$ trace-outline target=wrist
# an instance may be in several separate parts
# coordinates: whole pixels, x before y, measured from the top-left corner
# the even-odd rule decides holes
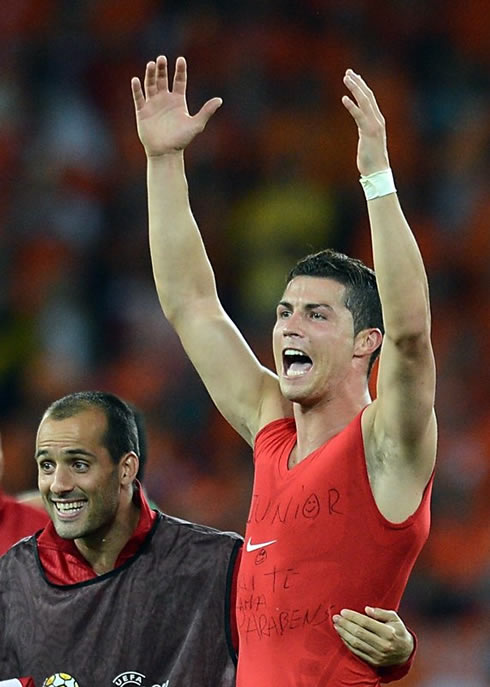
[[[368,201],[394,193],[396,193],[396,189],[392,171],[390,167],[366,175],[361,175],[359,182],[363,188],[366,199]]]
[[[168,153],[156,155],[147,155],[147,169],[150,170],[161,173],[166,171],[170,172],[184,169],[184,157],[183,150],[173,153]]]
[[[176,159],[182,159],[183,157],[184,149],[175,149],[171,150],[161,153],[153,153],[149,152],[145,149],[146,156],[148,162],[152,162],[169,161]]]

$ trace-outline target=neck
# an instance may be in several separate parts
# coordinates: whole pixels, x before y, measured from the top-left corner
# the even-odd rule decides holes
[[[367,386],[363,392],[354,396],[348,395],[338,396],[331,398],[324,398],[319,402],[310,406],[305,406],[298,403],[293,403],[293,409],[297,435],[297,442],[290,458],[290,467],[300,462],[307,456],[345,428],[363,408],[372,401]]]
[[[140,510],[131,499],[121,504],[114,519],[108,527],[83,538],[77,539],[74,542],[79,551],[98,575],[104,574],[114,569],[119,555],[131,537],[139,521]]]

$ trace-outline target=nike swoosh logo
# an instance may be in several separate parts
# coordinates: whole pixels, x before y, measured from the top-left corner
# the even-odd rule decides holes
[[[257,550],[268,546],[274,543],[278,540],[274,540],[262,543],[256,544],[252,544],[251,541],[251,536],[246,544],[246,551],[248,552],[252,552]]]

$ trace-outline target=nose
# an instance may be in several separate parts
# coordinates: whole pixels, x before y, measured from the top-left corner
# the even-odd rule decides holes
[[[50,491],[52,494],[59,495],[73,490],[73,481],[68,467],[63,465],[57,465],[54,472],[52,475],[52,480],[50,486]]]
[[[284,322],[283,330],[282,331],[283,337],[303,337],[304,335],[302,327],[301,313],[297,312],[290,313],[290,315]]]

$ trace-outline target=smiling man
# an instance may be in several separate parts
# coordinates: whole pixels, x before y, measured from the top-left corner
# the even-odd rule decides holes
[[[279,304],[273,335],[276,374],[262,366],[220,304],[212,269],[189,203],[183,151],[222,104],[221,98],[212,98],[192,117],[186,105],[187,69],[184,57],[177,58],[172,87],[169,83],[166,57],[147,63],[144,86],[134,77],[132,87],[139,137],[146,151],[151,258],[161,305],[220,412],[254,449],[255,476],[252,501],[238,583],[237,614],[240,638],[237,685],[243,687],[347,685],[369,687],[379,684],[381,656],[388,642],[402,630],[396,615],[387,618],[371,607],[398,608],[408,577],[428,534],[430,493],[436,452],[435,369],[430,339],[430,313],[427,280],[419,249],[398,202],[387,153],[385,121],[372,92],[362,78],[349,68],[342,79],[348,93],[341,101],[358,129],[357,164],[367,201],[376,274],[357,260],[328,250],[303,259],[291,273]],[[369,397],[368,376],[378,352],[380,357],[376,400]],[[367,650],[372,630],[381,619],[386,622],[375,656]],[[362,621],[363,610],[371,617]]]
[[[63,539],[70,540],[98,575],[113,569],[117,556],[135,529],[141,512],[133,500],[134,482],[138,467],[138,445],[126,432],[127,438],[126,450],[124,450],[124,426],[121,422],[117,423],[117,413],[108,428],[106,412],[95,405],[86,407],[79,401],[80,410],[71,416],[74,407],[65,401],[48,409],[38,429],[36,445],[36,458],[38,465],[38,483],[43,502],[58,536]],[[112,459],[112,455],[121,456],[117,463]],[[110,446],[114,440],[122,445]]]
[[[103,392],[79,392],[60,399],[48,408],[39,425],[36,443],[39,488],[51,521],[40,534],[21,541],[0,559],[0,681],[23,676],[21,684],[39,687],[54,684],[103,685],[127,682],[132,675],[142,685],[191,685],[232,687],[235,683],[235,653],[232,642],[231,616],[233,571],[241,542],[240,536],[178,520],[151,509],[137,480],[139,445],[134,413],[119,397]]]

